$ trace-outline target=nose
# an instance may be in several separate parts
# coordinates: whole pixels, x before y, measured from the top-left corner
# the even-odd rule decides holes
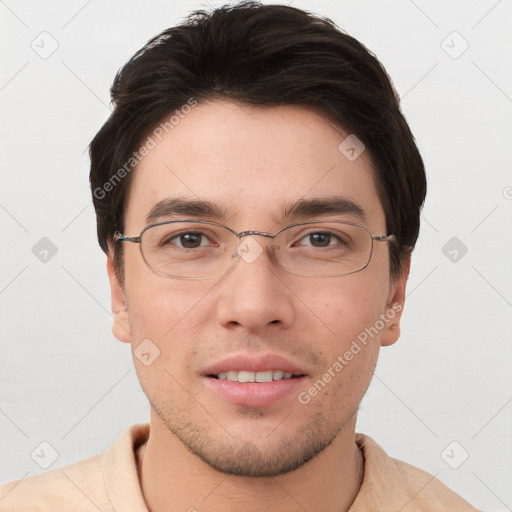
[[[233,268],[222,279],[217,288],[218,299],[216,303],[216,310],[219,323],[228,329],[241,328],[256,334],[263,334],[271,330],[287,328],[293,324],[295,313],[293,293],[290,289],[287,277],[282,274],[286,273],[276,265],[270,251],[269,240],[258,237],[250,236],[242,239],[237,250],[238,258]]]

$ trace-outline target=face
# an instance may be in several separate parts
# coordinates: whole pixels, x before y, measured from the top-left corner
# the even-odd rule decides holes
[[[108,267],[111,282],[115,337],[131,344],[136,354],[138,345],[146,342],[146,364],[133,357],[138,376],[152,407],[152,417],[211,467],[227,473],[254,476],[278,475],[299,467],[328,447],[344,428],[355,425],[356,411],[373,375],[380,346],[396,342],[406,276],[392,283],[389,273],[388,243],[374,243],[371,261],[363,271],[340,277],[299,277],[277,266],[271,256],[269,238],[254,237],[263,250],[252,262],[240,258],[225,276],[202,280],[174,279],[153,273],[145,264],[137,244],[124,243],[125,279],[123,288],[116,279],[110,257]],[[363,224],[375,235],[387,235],[384,214],[377,193],[368,150],[352,162],[337,148],[348,134],[308,109],[292,106],[256,109],[227,102],[199,104],[154,147],[136,168],[125,211],[125,236],[137,236],[146,224],[146,217],[155,204],[167,198],[208,201],[225,211],[222,218],[204,214],[192,217],[224,223],[236,231],[255,230],[274,233],[295,222],[333,218]],[[364,220],[355,212],[319,214],[303,218],[283,217],[283,208],[298,201],[330,198],[337,196],[357,204],[364,212]],[[252,379],[256,371],[273,382],[234,382],[217,378],[224,371],[234,380]],[[158,220],[185,218],[169,212]],[[280,379],[282,372],[293,373],[293,377]]]

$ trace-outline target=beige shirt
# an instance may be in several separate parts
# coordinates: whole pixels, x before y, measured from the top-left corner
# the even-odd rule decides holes
[[[138,424],[126,428],[119,437],[105,452],[72,464],[0,486],[0,512],[99,512],[148,512],[141,490],[137,467],[137,449],[148,440],[150,424]],[[441,481],[424,471],[391,457],[370,437],[356,433],[356,442],[361,447],[365,461],[364,479],[360,490],[349,512],[449,512],[479,512],[475,508],[445,486]]]

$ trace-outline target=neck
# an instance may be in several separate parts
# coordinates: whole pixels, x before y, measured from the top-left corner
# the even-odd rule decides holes
[[[305,510],[347,512],[359,491],[364,475],[364,457],[355,442],[355,414],[345,425],[333,442],[316,457],[294,471],[275,477],[252,478],[229,475],[216,471],[192,453],[152,414],[150,436],[147,443],[139,448],[138,457],[142,491],[150,512],[166,512],[170,510],[180,510],[194,512],[222,512],[240,510],[252,511],[271,510],[278,512],[301,512]]]

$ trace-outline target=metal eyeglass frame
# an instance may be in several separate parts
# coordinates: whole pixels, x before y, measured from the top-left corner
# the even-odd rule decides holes
[[[329,222],[359,227],[365,230],[369,235],[372,241],[370,252],[368,260],[364,266],[356,271],[330,276],[317,276],[320,277],[341,277],[359,272],[365,269],[370,263],[373,252],[373,241],[382,242],[387,242],[396,240],[395,235],[373,235],[366,226],[356,223],[346,221],[332,220],[321,220],[298,223],[287,226],[276,233],[275,234],[253,230],[249,230],[238,232],[227,226],[213,221],[190,219],[178,219],[174,220],[164,221],[149,224],[143,228],[138,236],[134,237],[128,237],[119,231],[116,231],[113,236],[114,241],[138,243],[142,258],[150,270],[158,275],[165,277],[176,279],[198,280],[209,279],[226,275],[233,267],[239,254],[235,251],[233,255],[233,264],[228,268],[224,274],[220,274],[210,277],[191,277],[173,276],[153,269],[148,263],[142,250],[141,238],[145,231],[153,227],[163,225],[181,222],[187,222],[212,225],[224,228],[236,236],[239,240],[243,237],[257,235],[273,239],[287,229],[303,225],[318,224]],[[308,277],[290,271],[281,265],[279,261],[275,259],[279,266],[289,273],[302,277]]]

